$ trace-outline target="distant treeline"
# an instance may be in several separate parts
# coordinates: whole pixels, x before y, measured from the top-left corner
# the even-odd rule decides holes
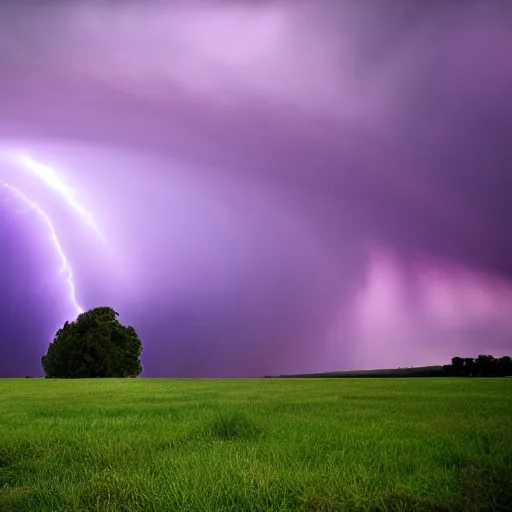
[[[443,368],[447,376],[478,377],[497,377],[512,376],[512,358],[509,356],[504,356],[500,358],[496,358],[491,355],[479,355],[476,359],[456,357],[452,358],[452,364],[443,366]]]
[[[476,359],[470,358],[453,357],[451,365],[387,369],[363,370],[334,372],[310,374],[281,375],[277,378],[391,378],[414,377],[501,377],[512,376],[512,359],[509,355],[499,358],[495,358],[491,355],[480,355]]]

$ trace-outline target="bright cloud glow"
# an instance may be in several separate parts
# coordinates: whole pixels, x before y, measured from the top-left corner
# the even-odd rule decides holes
[[[25,154],[17,154],[15,155],[10,155],[10,160],[20,165],[22,169],[41,180],[46,185],[52,189],[65,201],[67,205],[80,215],[83,221],[95,231],[102,241],[105,241],[104,237],[98,227],[91,212],[90,212],[77,200],[75,191],[64,183],[57,174],[54,169],[42,163],[37,161]]]

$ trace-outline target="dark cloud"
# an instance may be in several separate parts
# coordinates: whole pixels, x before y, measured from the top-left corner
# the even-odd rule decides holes
[[[108,227],[118,263],[115,286],[106,287],[101,262],[72,253],[77,282],[85,303],[115,301],[151,343],[145,355],[147,372],[160,375],[242,375],[306,370],[316,365],[348,367],[372,361],[350,314],[357,297],[369,286],[369,270],[376,246],[389,248],[405,283],[417,282],[419,261],[437,267],[445,262],[511,279],[512,269],[507,219],[512,217],[512,143],[512,60],[512,11],[506,3],[461,4],[396,2],[392,5],[328,2],[202,3],[188,8],[181,4],[87,4],[4,7],[0,23],[0,133],[4,147],[36,147],[80,183],[80,191],[91,199],[99,220]],[[444,339],[468,339],[481,328],[467,320],[464,327],[447,327],[421,310],[409,313],[418,327],[409,330],[411,357],[422,352],[430,331],[440,351]],[[503,345],[508,327],[498,319],[484,328]],[[474,277],[473,286],[496,298],[486,278]],[[386,349],[405,337],[397,324]],[[68,225],[63,235],[69,248],[81,244],[74,240]],[[459,288],[451,282],[451,302],[460,301]],[[424,292],[414,285],[413,297]]]

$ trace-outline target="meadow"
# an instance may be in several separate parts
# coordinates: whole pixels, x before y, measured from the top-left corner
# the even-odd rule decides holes
[[[512,510],[512,379],[420,378],[386,379],[135,380],[48,380],[36,379],[0,380],[0,512],[65,512],[282,511],[417,512]]]

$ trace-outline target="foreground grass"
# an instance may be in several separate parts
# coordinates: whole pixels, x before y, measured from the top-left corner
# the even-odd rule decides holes
[[[372,511],[512,511],[512,379],[439,379],[175,380],[88,380],[82,381],[0,380],[0,511],[102,511],[121,512],[156,511]]]

